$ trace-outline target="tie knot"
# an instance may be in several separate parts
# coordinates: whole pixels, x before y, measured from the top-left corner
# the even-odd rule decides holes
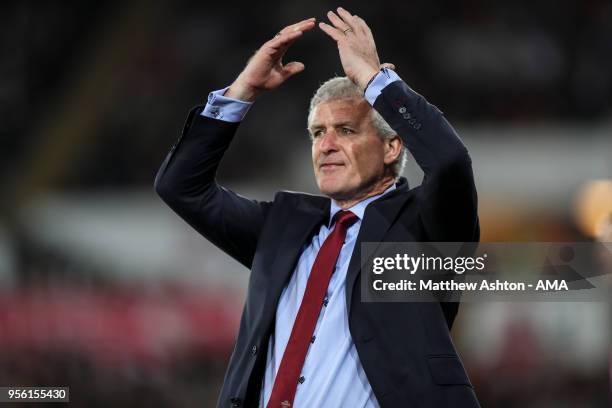
[[[350,211],[339,211],[335,216],[336,222],[340,225],[347,227],[348,227],[354,223],[358,218],[355,214]]]

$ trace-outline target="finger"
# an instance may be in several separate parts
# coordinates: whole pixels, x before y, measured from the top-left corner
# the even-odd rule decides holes
[[[319,23],[319,28],[327,34],[333,39],[336,41],[340,41],[344,35],[342,32],[328,24],[327,24],[323,22]]]
[[[281,37],[276,41],[274,41],[268,46],[267,51],[270,57],[274,60],[280,61],[291,45],[301,36],[303,32],[299,32],[289,33]]]
[[[275,48],[281,47],[284,45],[284,41],[294,41],[296,35],[300,36],[303,32],[308,31],[315,27],[315,18],[310,18],[312,19],[305,20],[301,22],[285,28],[278,33],[276,35],[271,41],[272,41],[271,45]]]
[[[332,11],[328,11],[327,15],[330,21],[333,25],[335,27],[344,33],[345,31],[346,30],[351,28],[352,27],[348,24]]]
[[[286,52],[291,45],[302,35],[302,31],[293,32],[284,34],[269,41],[261,48],[261,51],[273,60],[279,61]]]
[[[350,27],[354,29],[356,24],[356,22],[353,15],[352,15],[346,10],[341,7],[338,7],[337,10],[338,14],[346,24]]]
[[[294,61],[284,65],[282,74],[285,79],[289,78],[289,77],[299,73],[303,71],[305,68],[304,64],[300,62],[296,62]]]
[[[390,69],[395,71],[395,65],[391,63],[384,63],[380,65],[381,70],[383,68],[385,68]]]
[[[316,19],[313,17],[312,18],[306,19],[294,24],[285,27],[279,31],[279,34],[296,31],[305,31],[313,28],[315,24]]]
[[[277,36],[270,40],[266,44],[267,46],[276,50],[289,45],[292,43],[304,33],[301,31],[290,31],[292,32],[283,33]]]
[[[361,29],[363,33],[367,34],[371,34],[371,31],[369,27],[365,21],[360,17],[356,15],[352,16],[354,17],[355,27]]]

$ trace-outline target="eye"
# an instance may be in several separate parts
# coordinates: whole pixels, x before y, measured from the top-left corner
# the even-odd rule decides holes
[[[352,134],[355,132],[351,129],[346,127],[342,127],[341,130],[342,133],[345,134]]]
[[[314,138],[320,137],[323,133],[323,131],[319,129],[320,130],[316,130],[313,134],[312,132],[312,135]]]

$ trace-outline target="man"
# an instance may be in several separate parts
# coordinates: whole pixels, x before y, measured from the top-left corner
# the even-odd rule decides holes
[[[360,242],[443,241],[478,241],[479,235],[475,190],[469,154],[441,112],[403,83],[390,64],[380,64],[371,31],[363,20],[341,8],[328,14],[331,24],[320,23],[318,27],[336,42],[347,78],[334,78],[323,85],[313,97],[307,125],[312,139],[312,158],[317,185],[325,197],[279,191],[272,202],[259,202],[239,196],[215,183],[216,170],[250,104],[262,93],[274,89],[305,68],[299,61],[283,65],[281,60],[288,47],[316,24],[313,18],[288,26],[260,48],[230,87],[210,94],[206,107],[192,110],[180,138],[166,158],[157,175],[154,188],[164,201],[197,231],[252,271],[238,337],[218,402],[218,407],[478,407],[477,399],[448,333],[458,309],[453,303],[381,303],[360,301]],[[422,186],[409,190],[405,179],[400,177],[405,145],[425,172]]]

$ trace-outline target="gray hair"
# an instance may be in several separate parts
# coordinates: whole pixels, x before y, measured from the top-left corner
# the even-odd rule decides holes
[[[353,83],[348,77],[334,77],[321,84],[311,99],[309,109],[307,122],[309,127],[312,119],[314,108],[321,103],[344,98],[364,98],[364,95],[360,88]],[[378,134],[383,139],[390,139],[398,135],[379,113],[372,107],[372,123]],[[391,169],[396,179],[400,176],[406,164],[407,156],[407,150],[403,144],[402,150],[396,161],[391,165]]]

